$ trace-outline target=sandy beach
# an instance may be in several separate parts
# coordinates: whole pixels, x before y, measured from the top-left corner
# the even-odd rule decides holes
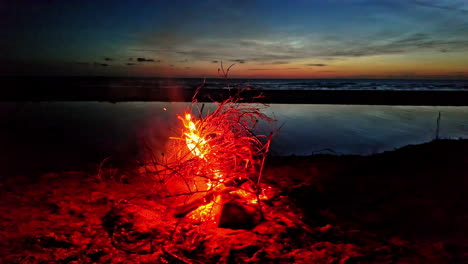
[[[220,228],[187,219],[175,219],[170,213],[170,203],[151,189],[154,183],[138,173],[139,169],[113,165],[106,173],[98,176],[96,171],[62,171],[46,173],[35,178],[5,178],[1,183],[0,216],[1,258],[3,263],[169,263],[256,263],[260,262],[289,263],[463,263],[463,230],[466,230],[466,175],[468,171],[468,140],[439,140],[424,144],[404,147],[398,150],[370,156],[348,156],[318,155],[307,157],[272,157],[268,159],[262,184],[268,187],[268,198],[262,201],[266,220],[259,223],[251,230]]]
[[[282,263],[325,264],[449,264],[468,263],[468,180],[468,0],[428,0],[272,1],[48,1],[0,1],[0,86],[0,264],[149,264]]]

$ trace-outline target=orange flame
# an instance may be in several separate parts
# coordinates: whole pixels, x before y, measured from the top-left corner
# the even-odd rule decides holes
[[[219,162],[216,154],[210,155],[214,147],[209,145],[211,141],[203,137],[203,127],[200,127],[200,121],[195,120],[190,113],[185,113],[185,115],[177,117],[183,122],[184,126],[183,137],[178,139],[184,140],[187,147],[193,155],[208,163],[210,168],[204,172],[209,174],[206,180],[206,190],[209,191],[221,190],[226,187],[223,184],[226,179],[224,174],[225,170]],[[205,221],[216,221],[216,216],[221,210],[222,194],[217,194],[212,201],[200,206],[196,209],[187,215],[190,219]],[[258,197],[254,192],[250,192],[239,188],[238,190],[230,191],[230,193],[243,198],[248,204],[257,204],[259,199],[267,199],[263,192]],[[243,146],[244,149],[250,150],[249,146]],[[246,167],[248,166],[250,160],[246,160]]]
[[[185,119],[179,117],[183,122],[184,126],[188,129],[188,132],[184,133],[185,137],[186,144],[188,148],[192,153],[194,155],[203,159],[205,156],[209,151],[208,147],[207,142],[201,135],[200,137],[200,133],[197,128],[197,123],[199,122],[194,122],[193,123],[191,114],[187,113],[185,115]]]

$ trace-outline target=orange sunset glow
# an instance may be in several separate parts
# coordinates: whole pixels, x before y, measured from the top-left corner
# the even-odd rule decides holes
[[[129,6],[122,2],[114,5],[98,2],[94,8],[74,2],[68,3],[4,4],[5,41],[0,44],[0,76],[29,75],[153,77],[201,78],[218,77],[217,70],[222,62],[226,66],[237,64],[230,73],[231,78],[307,78],[468,79],[468,38],[466,32],[468,6],[466,1],[456,0],[433,1],[429,0],[413,1],[341,1],[249,1],[241,4],[229,0],[222,4],[205,1],[196,4],[190,1],[181,1],[177,4],[144,2]],[[101,8],[106,8],[113,19],[101,20],[93,10]]]

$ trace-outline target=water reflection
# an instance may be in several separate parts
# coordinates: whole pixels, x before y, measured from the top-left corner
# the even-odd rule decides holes
[[[437,114],[441,111],[440,138],[456,138],[468,136],[468,107],[443,107],[421,106],[361,106],[339,105],[283,105],[279,104],[271,106],[269,110],[276,116],[279,121],[285,123],[274,143],[274,148],[279,154],[284,155],[294,154],[299,155],[308,155],[324,149],[332,150],[340,154],[353,154],[366,155],[394,149],[405,145],[426,142],[435,138]]]
[[[0,103],[0,117],[4,125],[0,132],[1,141],[0,162],[8,165],[24,159],[28,164],[47,167],[59,162],[70,166],[81,160],[98,161],[108,156],[123,155],[137,155],[141,150],[141,142],[146,139],[155,149],[163,151],[167,137],[178,133],[179,121],[175,115],[182,114],[188,103],[148,102],[109,103],[99,102],[45,102],[41,103]],[[440,138],[456,138],[468,136],[468,107],[357,106],[335,105],[296,105],[276,104],[266,108],[264,112],[278,120],[272,129],[282,126],[273,142],[272,153],[279,155],[307,155],[321,151],[326,153],[332,151],[339,154],[356,154],[365,155],[393,149],[406,145],[427,142],[435,137],[436,120],[439,110],[442,114],[440,133]],[[205,110],[210,110],[214,106],[207,106]]]

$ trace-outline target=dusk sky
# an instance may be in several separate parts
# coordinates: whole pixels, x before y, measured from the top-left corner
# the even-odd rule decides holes
[[[230,77],[267,78],[440,78],[455,79],[468,79],[468,0],[343,0],[253,1],[241,0],[225,1],[116,1],[6,1],[0,0],[1,41],[0,46],[0,75],[132,76],[179,77],[215,77],[221,60],[225,66],[236,63],[231,72]]]

